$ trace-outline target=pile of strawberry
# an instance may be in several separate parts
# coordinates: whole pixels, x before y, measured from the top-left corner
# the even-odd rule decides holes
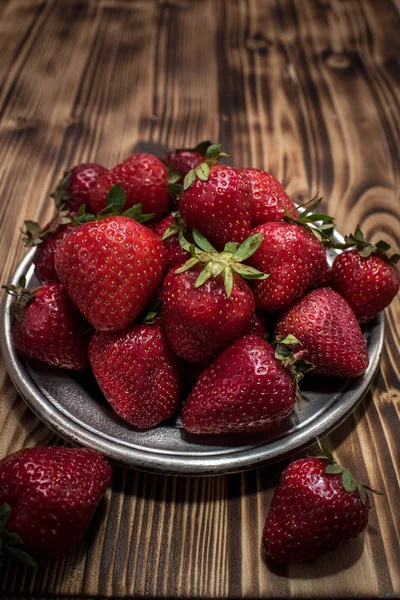
[[[163,160],[148,154],[135,154],[110,170],[95,164],[81,164],[66,172],[53,195],[59,212],[45,228],[26,220],[25,244],[36,249],[34,265],[41,287],[26,289],[25,282],[5,288],[16,298],[12,306],[12,335],[15,346],[29,357],[69,370],[90,368],[111,408],[131,425],[144,429],[156,426],[176,413],[183,399],[182,426],[192,434],[250,433],[272,431],[291,414],[301,397],[299,383],[305,373],[349,379],[361,375],[368,367],[368,353],[360,325],[376,317],[393,299],[399,290],[400,278],[394,266],[399,256],[387,257],[388,243],[366,243],[359,228],[341,244],[335,242],[333,217],[318,212],[319,198],[297,209],[278,180],[264,170],[235,168],[220,163],[226,155],[220,145],[204,142],[196,148],[173,151]],[[20,546],[22,536],[28,549],[43,555],[54,555],[48,537],[61,552],[69,551],[81,538],[93,511],[110,481],[109,465],[93,451],[47,448],[30,457],[14,456],[0,461],[0,506],[0,544],[8,553],[27,558]],[[283,563],[314,556],[350,540],[366,526],[369,504],[363,487],[324,450],[324,457],[290,464],[277,491],[264,532],[264,548],[270,557]],[[316,503],[337,524],[340,511],[347,513],[346,534],[340,528],[328,537],[326,523],[321,525],[321,534],[307,537],[301,527],[285,533],[285,528],[296,521],[292,514],[297,496],[308,498],[295,507],[301,522]],[[76,452],[91,452],[75,458],[89,489],[80,489],[76,504],[85,516],[71,541],[65,523],[76,519],[75,503],[60,500],[61,479],[68,481]],[[56,487],[54,506],[45,501],[29,478],[29,465],[37,464],[48,488]],[[33,502],[35,516],[43,508],[56,519],[52,525],[23,524],[18,513],[28,514]],[[90,487],[90,457],[102,465],[93,469],[103,475]],[[330,268],[326,255],[326,248],[343,249]],[[64,538],[64,547],[55,543],[59,535]],[[59,460],[66,470],[53,467]],[[310,482],[320,480],[317,491]]]

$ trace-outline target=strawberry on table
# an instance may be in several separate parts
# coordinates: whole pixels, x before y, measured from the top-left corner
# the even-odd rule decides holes
[[[89,220],[73,230],[58,246],[56,253],[56,268],[58,276],[72,300],[89,322],[97,329],[104,331],[114,331],[123,329],[133,321],[142,311],[161,283],[164,266],[164,251],[161,241],[154,232],[134,219],[144,220],[148,215],[138,215],[142,206],[136,205],[119,215],[125,201],[125,193],[121,185],[115,185],[107,195],[108,206],[96,216],[77,213],[76,220]]]
[[[259,235],[251,236],[241,245],[229,242],[222,253],[218,253],[200,233],[195,229],[193,233],[194,240],[198,247],[189,244],[180,233],[183,247],[194,255],[183,266],[172,269],[164,279],[162,291],[162,304],[167,336],[170,347],[179,357],[192,362],[206,362],[219,350],[244,332],[249,325],[255,306],[253,295],[248,285],[242,278],[264,278],[268,275],[241,264],[258,246],[263,238]]]
[[[96,332],[91,338],[89,354],[94,375],[103,393],[115,412],[124,419],[139,428],[146,429],[157,425],[171,416],[177,410],[181,388],[181,379],[180,366],[177,358],[169,349],[162,325],[157,321],[152,323],[135,324],[121,332],[114,333]]]
[[[206,160],[200,165],[186,175],[179,203],[181,217],[189,229],[196,228],[219,250],[223,249],[227,242],[242,242],[250,235],[251,229],[250,200],[250,185],[239,169],[218,164],[219,159],[227,155],[223,153],[220,145],[213,145],[208,148]]]
[[[385,253],[391,248],[387,243],[381,240],[375,245],[365,242],[364,237],[359,227],[354,234],[345,237],[345,246],[355,248],[350,250],[346,250],[337,256],[332,267],[332,287],[345,298],[353,310],[359,322],[364,324],[375,317],[390,304],[399,291],[400,285],[400,276],[394,265],[399,260],[400,255],[396,254],[389,258]]]
[[[319,457],[301,458],[290,464],[284,472],[273,498],[262,535],[262,544],[267,556],[274,561],[285,564],[315,558],[340,547],[359,535],[367,527],[370,504],[365,488],[379,495],[381,493],[358,483],[350,471],[337,464],[331,453],[325,446],[319,445],[325,456]]]
[[[55,216],[45,227],[41,228],[38,223],[29,220],[25,221],[25,228],[23,242],[27,248],[36,247],[36,250],[33,262],[35,266],[35,274],[41,283],[50,282],[58,282],[58,278],[55,266],[55,253],[58,245],[68,234],[72,230],[74,226],[71,221],[71,215],[66,211],[59,211]]]
[[[11,294],[17,298],[11,306],[12,322],[11,332],[14,344],[19,350],[31,358],[39,360],[51,365],[71,370],[83,369],[89,366],[88,353],[88,324],[72,302],[61,285],[57,283],[46,283],[42,287],[31,290],[25,288],[25,280],[21,279],[19,286],[2,286]]]
[[[352,378],[361,375],[366,369],[369,363],[368,350],[359,325],[353,311],[341,295],[329,288],[321,288],[310,291],[298,300],[279,317],[276,324],[275,337],[284,337],[292,333],[300,342],[297,350],[301,353],[302,357],[314,364],[314,368],[310,373],[339,378]]]
[[[55,559],[72,551],[82,538],[99,503],[111,480],[112,472],[108,462],[97,452],[88,448],[40,447],[23,449],[0,460],[0,567],[3,557],[9,555],[35,568],[36,564],[28,553],[33,553],[37,557],[43,559]]]
[[[126,194],[126,209],[141,203],[145,213],[153,213],[155,219],[161,218],[166,211],[168,203],[168,174],[166,165],[154,155],[142,153],[133,155],[116,166],[97,182],[90,192],[90,205],[93,212],[98,213],[106,207],[107,194],[114,185],[119,184],[123,186]]]
[[[62,178],[57,185],[56,189],[52,195],[55,201],[57,210],[64,206],[70,210],[76,212],[84,204],[87,210],[91,210],[90,201],[90,193],[95,183],[107,173],[108,169],[98,164],[92,163],[83,163],[75,166],[65,172]]]
[[[183,407],[182,420],[185,429],[192,433],[202,434],[245,433],[265,432],[277,427],[292,411],[299,394],[298,383],[304,373],[313,366],[302,359],[296,361],[286,341],[297,342],[293,337],[278,345],[276,349],[258,336],[248,335],[241,338],[224,350],[217,358],[199,377]]]
[[[253,228],[264,223],[274,221],[281,221],[285,216],[285,210],[296,216],[297,211],[295,206],[285,191],[282,185],[274,176],[267,172],[260,169],[250,168],[244,168],[241,172],[249,180],[251,187],[251,225]]]

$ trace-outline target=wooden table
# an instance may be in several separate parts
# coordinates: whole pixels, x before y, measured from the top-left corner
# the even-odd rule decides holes
[[[337,217],[338,230],[348,233],[360,223],[370,240],[386,239],[398,252],[400,228],[399,105],[399,2],[395,0],[121,0],[81,1],[1,0],[1,62],[1,233],[0,237],[1,281],[5,282],[24,253],[18,230],[25,217],[45,222],[54,210],[48,197],[64,167],[92,159],[111,167],[135,151],[148,150],[162,154],[165,148],[194,144],[203,139],[221,140],[237,165],[263,167],[280,178],[295,201],[321,193],[326,209]],[[170,478],[116,468],[114,482],[86,538],[73,555],[35,574],[11,565],[0,579],[0,592],[4,598],[61,598],[143,596],[198,597],[396,597],[400,594],[399,393],[400,302],[398,297],[386,313],[386,339],[379,373],[365,402],[328,439],[339,459],[373,487],[387,494],[374,499],[367,534],[337,552],[310,563],[275,569],[265,565],[260,550],[260,535],[270,501],[284,464],[240,474],[211,478]],[[19,398],[2,365],[0,385],[0,457],[26,446],[63,443],[31,413]]]

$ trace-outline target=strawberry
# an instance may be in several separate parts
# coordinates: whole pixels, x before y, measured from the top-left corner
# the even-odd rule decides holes
[[[385,308],[389,305],[399,291],[400,285],[400,277],[394,265],[399,260],[400,255],[393,255],[390,259],[385,253],[391,247],[382,240],[375,245],[370,244],[364,241],[364,237],[359,227],[353,235],[345,237],[345,246],[355,246],[355,249],[344,251],[336,257],[332,269],[332,287],[345,298],[353,310],[359,322],[364,323],[374,318]]]
[[[111,469],[107,461],[96,451],[82,448],[40,447],[27,448],[3,458],[0,462],[0,564],[2,555],[14,557],[35,568],[36,562],[30,557],[29,552],[42,559],[55,559],[72,551],[82,538],[99,503],[111,480]]]
[[[178,235],[180,231],[185,231],[186,228],[180,216],[179,212],[173,212],[160,221],[153,229],[154,233],[162,240],[165,254],[165,267],[166,271],[185,262],[189,257],[188,253],[180,244]]]
[[[261,273],[241,264],[255,249],[261,243],[261,236],[251,236],[240,247],[236,244],[227,244],[223,253],[218,253],[197,230],[193,230],[194,241],[198,244],[198,248],[184,241],[182,246],[194,255],[182,267],[172,269],[164,279],[162,291],[162,304],[168,341],[173,351],[183,359],[193,362],[206,362],[220,349],[245,331],[252,317],[255,306],[253,295],[249,287],[241,277],[267,277]],[[201,262],[205,266],[201,270]]]
[[[150,154],[135,154],[116,166],[96,183],[90,193],[90,203],[92,211],[97,213],[105,208],[107,195],[110,189],[117,183],[122,185],[126,193],[126,207],[128,208],[141,203],[144,212],[153,214],[155,219],[159,219],[166,212],[168,201],[168,178],[167,167],[160,159]]]
[[[55,201],[57,209],[65,206],[71,211],[76,212],[82,205],[86,205],[86,209],[90,210],[90,193],[95,183],[107,173],[109,170],[99,164],[89,163],[77,165],[65,172],[52,195]]]
[[[135,211],[135,206],[119,216],[113,213],[112,201],[108,209],[104,209],[101,220],[86,222],[72,231],[59,245],[56,252],[56,268],[58,276],[72,300],[87,319],[97,330],[114,331],[125,328],[140,314],[153,294],[161,283],[164,264],[164,253],[161,241],[151,230],[125,215]],[[108,195],[108,201],[113,200],[113,194],[123,190],[118,186],[114,186]],[[81,218],[95,218],[92,214]],[[108,210],[112,216],[104,216]],[[120,198],[116,197],[117,205]]]
[[[329,287],[331,284],[332,269],[328,262],[326,262],[324,268],[315,280],[312,285],[312,288]]]
[[[241,171],[244,176],[250,181],[251,189],[251,226],[254,227],[267,222],[276,221],[281,221],[285,216],[285,210],[294,215],[296,214],[296,207],[286,193],[282,185],[274,176],[267,172],[259,169],[247,168]]]
[[[301,378],[301,371],[305,372],[311,366],[302,361],[296,376],[297,382],[293,382],[290,370],[294,372],[297,367],[286,346],[286,341],[280,346],[285,346],[285,367],[279,359],[283,357],[280,347],[275,351],[272,346],[258,336],[250,335],[241,338],[223,351],[218,357],[200,376],[188,397],[182,412],[182,424],[189,432],[198,434],[237,433],[249,433],[264,432],[277,427],[293,410],[296,398],[297,383]]]
[[[252,232],[263,234],[263,240],[259,248],[247,261],[249,265],[272,275],[267,279],[253,282],[252,287],[258,309],[267,312],[277,312],[287,307],[307,290],[325,267],[326,260],[324,246],[309,229],[295,223],[279,222],[270,222],[256,227]]]
[[[250,185],[238,169],[215,164],[220,157],[226,156],[219,145],[213,145],[208,148],[206,161],[186,175],[184,182],[184,189],[181,194],[179,204],[180,212],[183,220],[189,229],[197,228],[218,250],[222,250],[225,244],[229,242],[242,242],[250,235],[251,229],[250,202]]]
[[[328,288],[320,288],[311,291],[298,300],[278,318],[275,331],[276,337],[287,336],[290,332],[300,341],[299,350],[304,358],[313,363],[315,367],[311,373],[332,377],[345,378],[352,378],[362,374],[367,368],[369,361],[367,347],[359,325],[352,310],[346,301],[336,292]]]
[[[22,352],[31,358],[39,360],[51,365],[71,370],[85,369],[89,365],[88,358],[88,338],[87,333],[88,325],[67,295],[62,285],[55,283],[46,283],[41,287],[33,290],[25,289],[25,281],[22,277],[19,286],[3,286],[9,293],[18,299],[11,305],[12,321],[12,334],[14,345]]]
[[[315,558],[340,547],[359,535],[367,527],[370,504],[365,489],[381,495],[380,492],[359,484],[350,471],[337,464],[330,451],[320,444],[324,456],[299,459],[289,465],[284,472],[272,500],[262,536],[262,544],[267,556],[274,561],[285,564]]]
[[[244,335],[255,335],[262,338],[266,335],[267,331],[267,322],[265,317],[262,313],[254,312],[249,322]]]
[[[93,372],[106,398],[116,413],[130,423],[141,429],[153,427],[171,416],[177,410],[180,393],[180,373],[178,360],[172,353],[168,346],[163,328],[160,323],[155,322],[151,324],[134,324],[120,333],[96,332],[91,338],[89,354]]]
[[[25,229],[23,241],[27,248],[36,247],[33,263],[35,266],[35,274],[41,283],[50,282],[58,282],[58,278],[55,267],[55,253],[58,245],[68,234],[74,228],[68,211],[59,211],[55,216],[43,229],[38,223],[29,220],[25,221]]]
[[[194,169],[202,163],[203,163],[206,156],[207,148],[213,144],[209,141],[199,143],[195,148],[186,148],[176,149],[175,151],[169,152],[165,158],[165,163],[174,171],[180,173],[180,180],[181,184],[189,171]]]

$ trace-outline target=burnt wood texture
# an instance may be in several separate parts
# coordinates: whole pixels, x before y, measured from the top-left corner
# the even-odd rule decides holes
[[[162,154],[166,148],[189,146],[203,139],[220,140],[236,165],[265,168],[280,178],[295,201],[322,194],[325,209],[336,217],[339,231],[350,233],[359,222],[370,240],[385,239],[399,252],[400,224],[399,167],[400,71],[399,3],[395,0],[121,0],[77,1],[1,0],[0,5],[1,90],[0,152],[1,158],[0,232],[1,282],[5,284],[24,253],[19,230],[25,217],[45,222],[54,210],[49,195],[64,168],[82,161],[98,161],[109,167],[138,150]],[[260,535],[272,495],[285,463],[240,474],[210,478],[165,477],[116,468],[114,481],[84,540],[74,554],[34,574],[10,564],[0,576],[1,598],[59,598],[153,596],[196,598],[237,597],[400,597],[399,390],[400,302],[398,297],[386,313],[386,335],[380,370],[364,403],[327,439],[340,461],[359,474],[361,480],[386,493],[374,498],[367,533],[343,549],[310,563],[274,568],[265,564],[260,549]],[[0,374],[0,457],[26,446],[64,443],[38,420],[19,397],[2,364]]]

